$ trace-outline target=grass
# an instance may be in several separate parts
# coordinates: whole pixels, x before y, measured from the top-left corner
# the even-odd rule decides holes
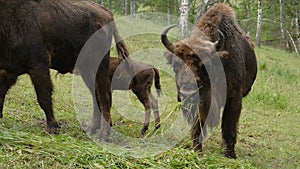
[[[55,115],[61,125],[61,135],[49,135],[45,130],[46,126],[44,113],[40,108],[28,75],[21,76],[16,84],[7,95],[3,113],[5,118],[0,119],[0,168],[299,168],[300,133],[299,129],[300,109],[299,105],[300,101],[300,58],[294,54],[267,47],[256,48],[259,70],[257,79],[250,94],[243,101],[243,108],[239,126],[239,133],[236,148],[238,159],[234,160],[225,158],[221,155],[221,146],[220,126],[215,130],[210,138],[204,144],[202,153],[193,152],[189,146],[191,143],[187,136],[182,139],[170,138],[178,133],[171,133],[165,141],[174,142],[171,148],[154,156],[149,156],[142,158],[135,158],[124,153],[115,153],[120,150],[116,145],[114,153],[110,150],[114,145],[103,146],[95,142],[86,134],[77,118],[73,100],[77,90],[72,90],[73,75],[57,75],[53,70],[51,74],[55,89],[53,97]],[[162,55],[162,49],[158,35],[148,33],[147,38],[143,36],[134,36],[126,40],[134,59],[153,64],[160,69],[162,87],[164,94],[159,100],[162,119],[162,128],[153,134],[153,121],[146,137],[158,136],[172,127],[173,120],[179,116],[175,85],[171,67],[165,64],[166,62]],[[139,133],[142,127],[143,115],[143,107],[131,92],[124,93],[117,91],[114,94],[114,103],[111,114],[113,118],[114,130],[137,140],[145,139]],[[122,100],[123,96],[128,97],[129,102]],[[138,148],[141,153],[147,149]],[[139,38],[142,38],[144,43],[140,43]],[[130,106],[122,109],[123,105]]]

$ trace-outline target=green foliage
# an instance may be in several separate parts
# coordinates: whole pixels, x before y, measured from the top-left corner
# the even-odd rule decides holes
[[[262,36],[261,39],[263,45],[270,45],[276,47],[283,47],[281,40],[280,26],[279,7],[279,2],[272,0],[267,0],[262,3],[263,11]],[[233,6],[236,12],[238,21],[245,31],[250,33],[250,34],[254,39],[256,36],[257,14],[257,1],[251,0],[243,0],[239,1],[231,0],[224,1],[218,0],[220,1],[212,1],[215,2],[226,2]],[[138,13],[149,12],[153,12],[168,13],[168,2],[170,2],[170,13],[175,16],[180,17],[180,5],[178,0],[167,0],[163,1],[159,0],[136,0],[137,11]],[[284,11],[285,23],[284,23],[287,29],[291,34],[294,39],[296,39],[298,35],[296,33],[295,19],[296,9],[299,13],[300,3],[296,0],[284,0],[285,6]],[[124,16],[124,0],[107,1],[103,0],[106,7],[112,10],[115,15],[120,16]],[[198,5],[200,4],[201,0],[189,0],[189,22],[194,24],[198,10]],[[250,18],[247,18],[247,13],[246,6],[249,2],[250,6]],[[179,22],[178,18],[174,18],[173,23],[177,23]],[[130,0],[126,0],[128,1],[128,8],[130,8]],[[99,4],[100,0],[98,0]]]

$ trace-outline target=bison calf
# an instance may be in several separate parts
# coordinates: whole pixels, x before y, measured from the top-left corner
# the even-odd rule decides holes
[[[143,127],[140,133],[144,134],[148,129],[150,119],[151,107],[154,113],[155,123],[155,129],[158,129],[160,126],[160,120],[158,108],[158,101],[155,97],[151,92],[151,87],[154,79],[155,81],[155,86],[158,97],[161,91],[159,71],[154,67],[150,65],[139,62],[133,61],[129,59],[124,60],[117,58],[110,57],[110,61],[109,76],[111,80],[112,90],[132,90],[134,94],[138,97],[139,101],[144,105],[145,111],[145,119]]]

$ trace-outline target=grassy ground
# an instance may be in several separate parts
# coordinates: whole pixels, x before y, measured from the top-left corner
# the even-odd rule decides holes
[[[263,47],[256,49],[259,70],[257,79],[249,96],[244,99],[241,120],[240,118],[238,141],[236,148],[238,159],[234,160],[222,157],[220,147],[221,143],[220,126],[215,130],[213,134],[204,144],[202,153],[193,152],[189,147],[190,141],[186,138],[171,149],[157,155],[143,158],[136,158],[124,155],[117,155],[100,146],[90,139],[83,131],[74,109],[73,94],[72,86],[73,76],[69,75],[57,75],[52,71],[52,79],[55,86],[54,101],[54,111],[61,125],[61,135],[49,135],[46,131],[45,115],[38,105],[32,85],[27,75],[21,76],[16,84],[9,92],[6,99],[4,110],[4,118],[0,120],[0,168],[299,168],[300,133],[299,127],[300,117],[300,95],[299,91],[300,85],[300,58],[295,55],[271,48]],[[153,59],[158,59],[157,65],[161,70],[161,77],[162,85],[165,95],[160,101],[166,101],[161,108],[162,120],[162,127],[159,132],[167,129],[171,119],[175,116],[174,111],[178,105],[176,101],[176,90],[169,66],[164,66],[166,62],[161,54]],[[128,136],[143,139],[139,132],[142,127],[142,122],[133,122],[117,112],[119,103],[115,103],[112,110],[114,129]],[[133,52],[144,48],[153,48],[161,45],[157,36],[144,41],[149,47],[141,45],[138,37],[132,37],[127,41],[135,59],[150,62],[151,58],[141,56],[151,55],[151,51]],[[143,108],[134,95],[128,94],[133,106],[132,111],[142,112]],[[153,130],[153,122],[150,126],[149,133]]]

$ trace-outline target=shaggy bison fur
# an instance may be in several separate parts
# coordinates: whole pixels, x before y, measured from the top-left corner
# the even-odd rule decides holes
[[[111,106],[111,86],[109,78],[109,56],[112,37],[113,35],[118,46],[116,47],[120,57],[124,58],[128,56],[128,51],[124,43],[118,33],[115,25],[112,12],[98,4],[88,0],[21,0],[0,0],[0,4],[1,8],[0,13],[0,117],[2,117],[2,113],[5,96],[10,87],[15,84],[18,76],[27,73],[30,77],[36,92],[38,102],[45,113],[50,134],[51,133],[57,133],[59,125],[56,120],[53,112],[52,99],[53,85],[50,77],[49,68],[55,69],[60,73],[72,73],[79,54],[82,48],[88,40],[95,32],[97,41],[92,45],[96,45],[97,52],[80,59],[80,63],[75,65],[94,97],[94,113],[93,123],[91,129],[94,131],[100,127],[100,138],[104,139],[109,135],[111,122],[110,110]]]
[[[253,44],[250,37],[237,25],[234,10],[225,4],[218,3],[211,7],[196,26],[190,37],[175,43],[169,41],[166,34],[173,26],[166,28],[161,37],[164,45],[169,51],[166,55],[176,74],[176,80],[178,91],[178,100],[183,102],[182,111],[187,117],[189,123],[193,126],[191,132],[194,150],[202,150],[202,136],[206,134],[207,126],[211,127],[216,126],[220,116],[220,112],[223,107],[222,124],[221,126],[222,130],[223,145],[225,149],[223,153],[227,157],[232,158],[236,158],[235,147],[237,136],[237,127],[242,107],[242,98],[249,93],[256,77],[257,71],[257,66],[255,53]],[[226,76],[221,76],[223,72]],[[221,94],[225,92],[225,96]]]

